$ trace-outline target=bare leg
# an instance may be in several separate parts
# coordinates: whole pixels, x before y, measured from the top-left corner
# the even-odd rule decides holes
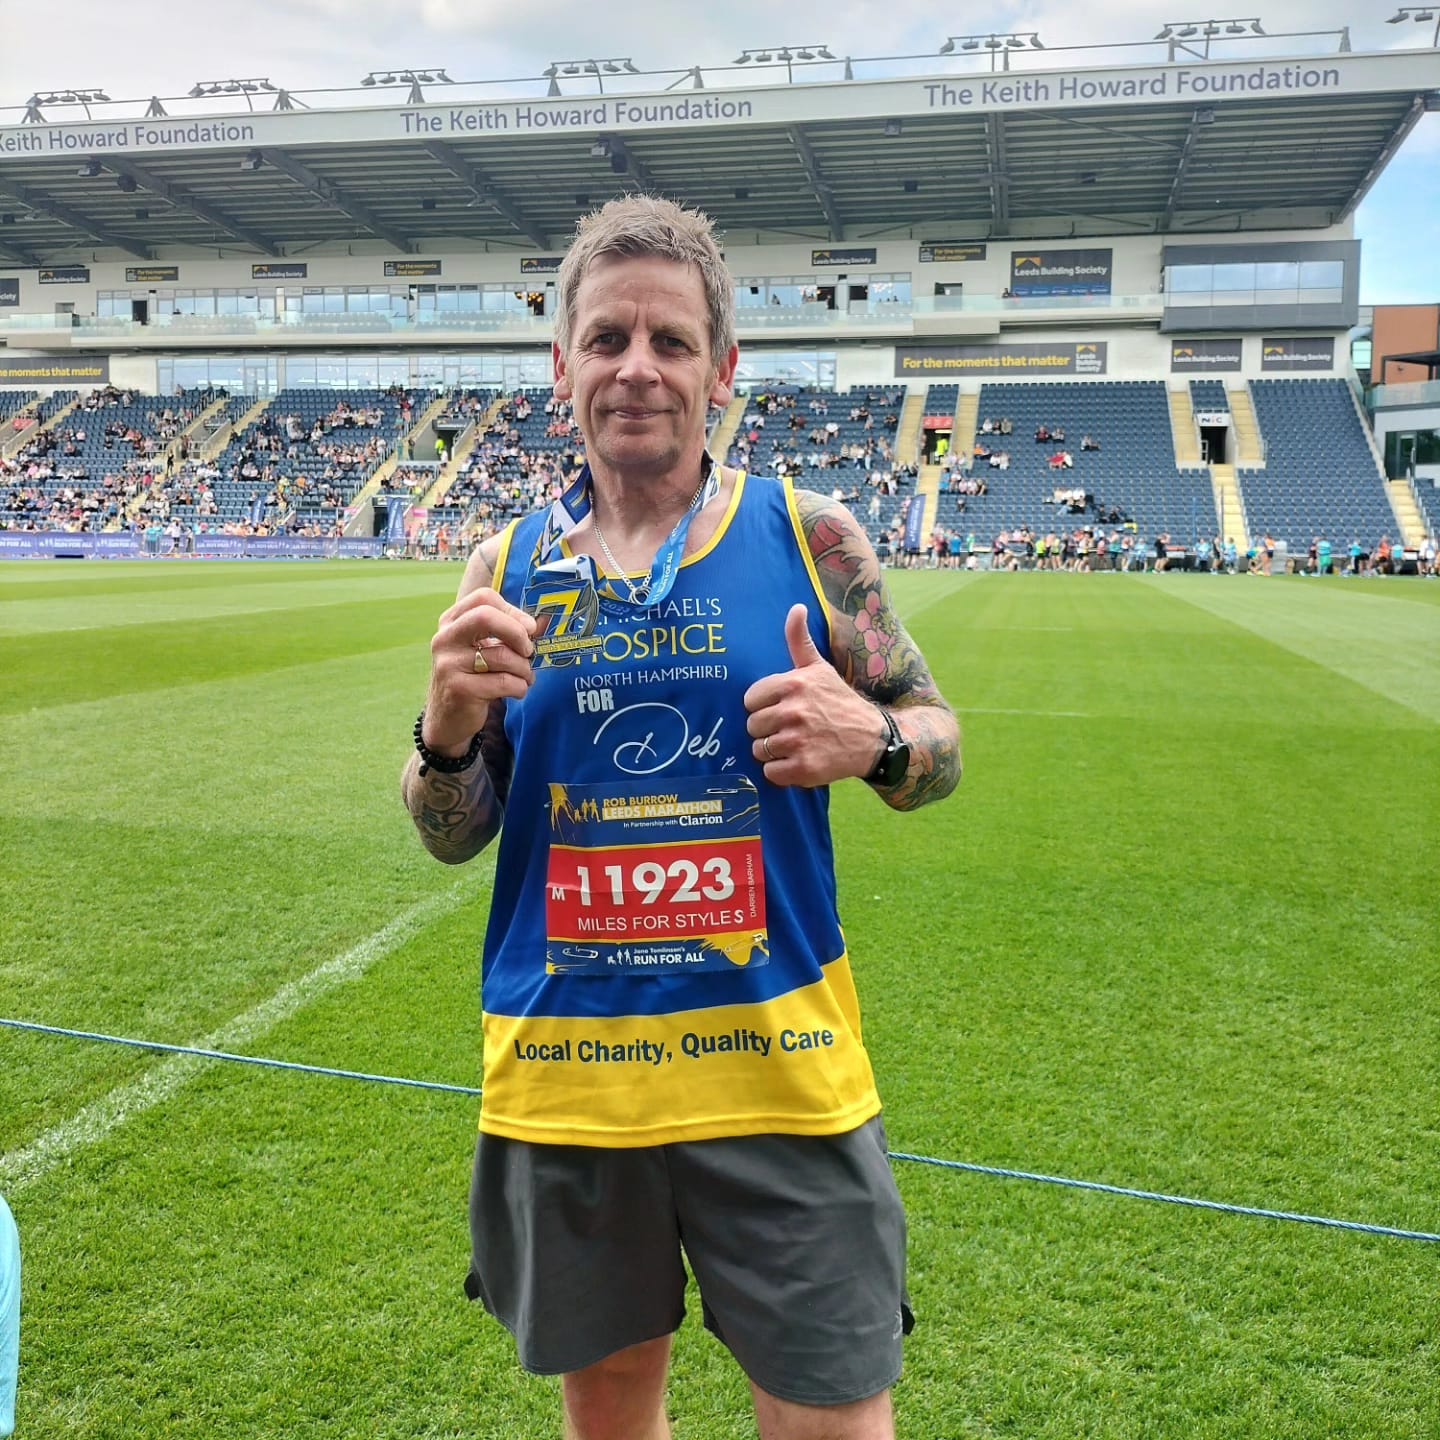
[[[563,1376],[562,1384],[567,1440],[669,1440],[670,1430],[663,1410],[671,1340],[665,1336],[624,1349],[582,1370]]]
[[[770,1395],[751,1382],[761,1440],[894,1440],[893,1410],[889,1390],[852,1404],[820,1407],[796,1404]]]

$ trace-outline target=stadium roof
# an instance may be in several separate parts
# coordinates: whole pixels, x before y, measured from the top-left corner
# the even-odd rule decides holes
[[[579,215],[626,188],[653,189],[707,210],[732,240],[868,241],[889,236],[959,240],[1163,233],[1177,237],[1241,230],[1331,227],[1349,216],[1425,110],[1440,108],[1440,51],[1428,50],[1062,69],[1047,52],[1043,68],[955,72],[836,83],[709,88],[693,70],[687,89],[438,103],[366,105],[215,114],[165,113],[186,103],[152,101],[149,115],[52,123],[37,104],[28,122],[0,128],[0,264],[38,266],[81,255],[156,259],[221,253],[275,257],[346,249],[391,255],[474,249],[541,251],[562,248]]]

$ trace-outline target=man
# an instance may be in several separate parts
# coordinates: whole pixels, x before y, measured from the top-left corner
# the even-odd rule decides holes
[[[512,1330],[525,1368],[559,1375],[572,1440],[656,1440],[669,1435],[663,1404],[671,1338],[683,1315],[682,1245],[701,1288],[706,1322],[745,1368],[766,1440],[891,1440],[890,1395],[909,1318],[904,1293],[904,1228],[835,907],[826,786],[857,776],[902,811],[949,794],[961,772],[957,723],[890,605],[874,553],[855,517],[830,499],[711,465],[704,448],[708,408],[729,403],[736,369],[732,286],[706,218],[654,197],[627,196],[582,221],[559,276],[554,394],[573,405],[590,465],[552,509],[527,516],[479,548],[431,643],[433,673],[402,790],[425,845],[442,861],[463,863],[501,835],[483,969],[485,1080],[471,1202],[473,1265],[467,1289]]]

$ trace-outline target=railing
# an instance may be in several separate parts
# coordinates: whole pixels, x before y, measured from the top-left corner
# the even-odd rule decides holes
[[[1026,296],[974,294],[922,297],[912,303],[916,315],[956,313],[1025,313],[1034,311],[1079,309],[1117,311],[1164,309],[1164,296],[1158,294],[1133,294]]]
[[[514,312],[429,312],[412,318],[364,311],[341,313],[288,313],[281,316],[158,314],[144,323],[130,318],[0,312],[0,331],[67,332],[76,340],[268,337],[276,339],[321,336],[329,338],[385,336],[418,339],[442,333],[504,336],[511,339],[549,340],[553,333],[553,318]],[[1018,296],[972,294],[918,298],[911,301],[858,302],[848,308],[833,308],[815,301],[791,306],[738,306],[735,321],[742,331],[808,329],[845,330],[894,328],[908,334],[914,317],[956,315],[1020,316],[1040,312],[1075,312],[1125,314],[1163,309],[1163,297],[1157,294]]]
[[[1440,405],[1440,381],[1384,385],[1373,387],[1369,393],[1368,403],[1370,410],[1407,406]]]

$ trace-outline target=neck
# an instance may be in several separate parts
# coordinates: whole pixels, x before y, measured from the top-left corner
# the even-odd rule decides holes
[[[611,539],[637,539],[655,534],[663,535],[669,532],[692,505],[702,481],[702,450],[691,460],[662,477],[623,477],[612,470],[591,466],[592,494],[595,520]]]

